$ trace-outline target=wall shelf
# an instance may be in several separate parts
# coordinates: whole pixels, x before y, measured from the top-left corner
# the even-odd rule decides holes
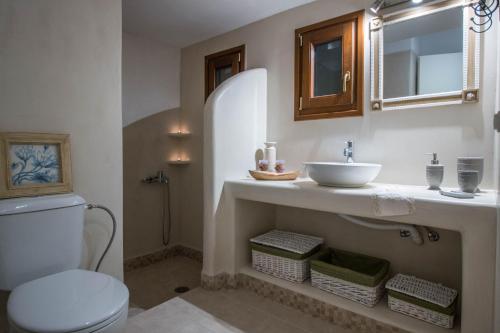
[[[186,165],[191,164],[191,161],[189,160],[171,160],[166,162],[170,165]]]
[[[191,133],[189,132],[170,132],[169,131],[168,136],[176,138],[186,138],[191,136]]]

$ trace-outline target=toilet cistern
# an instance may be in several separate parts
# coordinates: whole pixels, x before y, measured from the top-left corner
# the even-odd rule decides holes
[[[346,158],[346,163],[354,163],[353,156],[353,142],[354,141],[350,140],[346,142],[345,141],[346,146],[344,149],[344,153],[343,153]]]
[[[119,280],[106,274],[79,269],[83,252],[85,210],[99,208],[109,212],[115,226],[116,222],[111,211],[102,205],[89,204],[80,196],[69,193],[25,198],[15,198],[0,200],[0,290],[11,290],[7,303],[7,315],[10,333],[76,332],[83,333],[120,333],[124,331],[127,319],[129,293],[127,287]],[[112,235],[96,267],[97,271],[113,240],[115,227],[113,227]]]

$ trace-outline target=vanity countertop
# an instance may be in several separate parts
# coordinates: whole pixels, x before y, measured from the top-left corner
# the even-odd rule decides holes
[[[438,192],[428,190],[423,186],[413,186],[373,183],[361,188],[337,188],[320,186],[310,179],[303,178],[293,181],[259,181],[252,179],[225,180],[221,202],[216,202],[216,223],[204,224],[217,247],[218,251],[209,252],[204,259],[204,264],[215,272],[223,271],[231,274],[238,272],[260,279],[264,277],[247,268],[248,254],[247,239],[270,226],[270,222],[277,213],[273,206],[294,207],[332,213],[351,215],[381,221],[389,221],[455,231],[460,233],[462,266],[461,313],[461,322],[454,330],[462,332],[473,332],[477,331],[490,332],[490,324],[493,317],[493,307],[478,306],[478,304],[494,304],[497,218],[496,191],[483,191],[472,199],[460,199],[442,196]],[[298,284],[294,286],[284,285],[278,278],[272,282],[283,288],[288,288],[345,309],[411,332],[443,332],[447,330],[401,316],[381,305],[373,309],[369,309],[352,302],[343,302],[336,298],[325,296],[315,288],[308,288]],[[380,217],[375,214],[375,199],[373,198],[375,193],[398,193],[412,199],[414,208],[411,214],[405,215]],[[242,201],[251,201],[252,205],[248,206]],[[226,249],[238,249],[235,253]],[[430,246],[426,240],[423,246]],[[259,206],[255,202],[264,203]]]
[[[460,199],[444,196],[437,191],[427,190],[426,186],[418,186],[372,183],[360,188],[339,188],[320,186],[308,178],[301,178],[293,181],[259,181],[252,179],[229,180],[225,181],[225,188],[230,191],[235,198],[264,202],[278,205],[298,207],[308,209],[359,216],[406,223],[440,227],[447,229],[461,231],[470,227],[470,222],[479,223],[496,223],[496,192],[491,190],[485,190],[478,194],[472,199]],[[396,216],[375,216],[372,196],[377,193],[398,193],[414,199],[415,211],[412,215]]]

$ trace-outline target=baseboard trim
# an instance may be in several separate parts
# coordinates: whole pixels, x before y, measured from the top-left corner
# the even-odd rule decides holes
[[[210,290],[231,289],[239,288],[249,290],[259,295],[300,311],[307,314],[320,318],[338,326],[360,333],[410,333],[407,331],[399,328],[338,307],[332,304],[326,303],[303,294],[284,288],[280,287],[268,282],[243,274],[232,275],[227,273],[223,273],[213,276],[202,274],[201,284],[202,288]]]
[[[178,256],[182,256],[190,258],[197,261],[202,262],[203,260],[203,256],[202,252],[182,245],[174,245],[174,246],[166,248],[165,249],[148,254],[124,260],[124,271],[127,272],[136,269],[148,266],[155,263],[162,261],[166,259]]]
[[[201,288],[208,290],[215,290],[213,291],[224,289],[234,289],[238,287],[238,275],[233,275],[226,273],[222,273],[214,276],[210,276],[202,273],[201,280]]]

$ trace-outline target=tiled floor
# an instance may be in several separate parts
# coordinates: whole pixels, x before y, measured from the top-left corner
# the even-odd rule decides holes
[[[354,333],[317,318],[308,315],[257,295],[250,291],[240,289],[236,290],[208,291],[198,288],[129,319],[126,333],[137,333],[141,332],[158,333],[184,332],[195,333],[226,333],[230,332],[261,333],[267,332],[284,333]]]
[[[154,308],[136,315],[129,319],[126,333],[185,333],[261,333],[265,332],[282,333],[354,333],[349,331],[257,295],[250,291],[240,289],[236,290],[209,291],[199,288],[201,265],[198,261],[183,257],[175,257],[158,263],[126,273],[125,280],[130,292],[131,304],[145,309]],[[7,293],[0,293],[0,333],[7,332],[7,324],[5,314],[5,306],[7,298]],[[179,296],[172,290],[179,285],[185,285],[195,289]]]
[[[129,289],[131,306],[148,309],[160,304],[178,295],[174,290],[177,286],[186,286],[193,289],[200,285],[201,267],[201,263],[195,260],[186,257],[176,256],[154,264],[125,273],[125,283]]]

